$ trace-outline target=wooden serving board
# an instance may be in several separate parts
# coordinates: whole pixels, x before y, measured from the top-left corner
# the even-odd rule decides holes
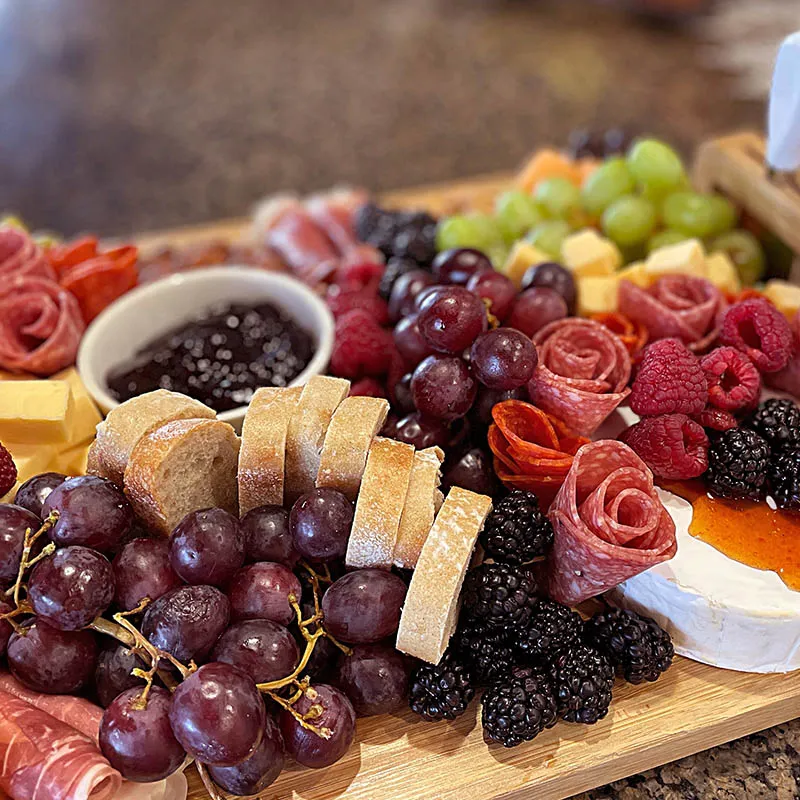
[[[528,800],[558,800],[792,719],[800,713],[800,671],[787,675],[759,675],[727,671],[679,658],[657,684],[635,687],[618,681],[609,717],[592,727],[560,722],[531,743],[508,750],[483,743],[477,702],[455,723],[426,724],[409,712],[359,720],[355,742],[341,762],[321,771],[290,766],[261,796],[267,800]],[[489,208],[496,193],[508,184],[509,176],[491,176],[471,181],[392,193],[383,198],[390,204],[427,208],[439,213],[466,207]],[[236,239],[246,231],[246,220],[231,221],[142,236],[138,241],[146,249],[166,244],[189,244],[211,238]],[[190,768],[190,800],[207,800],[208,796],[196,772]]]

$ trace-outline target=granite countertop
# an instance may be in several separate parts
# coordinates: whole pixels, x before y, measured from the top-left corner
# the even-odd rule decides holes
[[[573,127],[618,127],[665,136],[688,152],[707,135],[762,124],[763,105],[730,101],[732,78],[704,70],[698,41],[691,33],[641,24],[608,5],[536,0],[359,0],[237,0],[235,4],[198,0],[192,2],[77,0],[55,3],[3,3],[0,30],[0,102],[0,208],[16,211],[31,224],[71,234],[88,228],[103,234],[122,234],[242,214],[261,196],[280,190],[306,191],[344,181],[383,190],[514,168],[535,146],[563,142]],[[800,720],[581,795],[582,800],[656,798],[666,800],[758,798],[784,800],[800,797]]]

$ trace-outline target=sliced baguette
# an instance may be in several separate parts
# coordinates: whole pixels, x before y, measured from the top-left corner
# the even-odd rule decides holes
[[[444,455],[441,449],[435,446],[416,452],[404,505],[394,552],[394,565],[403,568],[412,569],[416,566],[421,550],[434,522],[435,517],[443,501],[443,495],[439,488],[441,477],[440,470]]]
[[[370,446],[356,506],[345,560],[348,566],[363,568],[380,568],[387,569],[391,567],[402,514],[414,460],[414,447],[409,444],[377,436]]]
[[[461,587],[479,534],[492,506],[491,498],[453,486],[448,494],[423,547],[411,580],[400,620],[396,645],[398,650],[436,665],[445,651],[456,625]]]
[[[336,489],[346,495],[351,501],[355,501],[358,495],[370,445],[383,426],[389,411],[389,403],[386,399],[364,396],[346,397],[333,414],[323,446],[316,482],[316,486]]]
[[[145,434],[172,420],[187,419],[216,418],[216,412],[202,403],[183,394],[160,389],[133,398],[112,409],[104,421],[98,425],[96,437],[89,451],[87,473],[107,478],[122,488],[125,470],[131,453],[138,442]]]
[[[167,536],[188,512],[218,506],[235,515],[238,511],[236,477],[240,442],[231,425],[217,420],[203,419],[174,420],[144,435],[134,448],[125,471],[124,491],[135,512],[150,529]]]
[[[284,470],[287,432],[290,420],[296,409],[303,387],[280,388],[262,387],[254,393],[243,422],[238,468],[238,489],[240,514],[244,514],[256,507],[264,505],[284,505]]]
[[[335,410],[347,395],[350,387],[349,381],[331,377],[313,376],[303,389],[293,415],[289,422],[286,440],[286,449],[284,495],[288,503],[292,503],[301,495],[313,489],[319,469],[321,453],[326,434]]]

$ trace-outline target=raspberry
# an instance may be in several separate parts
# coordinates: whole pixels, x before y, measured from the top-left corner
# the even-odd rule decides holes
[[[726,431],[738,427],[738,422],[731,412],[709,406],[700,412],[691,415],[691,418],[700,425],[705,428],[717,431]]]
[[[385,374],[389,367],[393,343],[390,333],[381,328],[372,316],[363,309],[354,309],[340,316],[336,322],[334,343],[330,361],[331,372],[337,376],[347,378],[376,377]]]
[[[378,296],[376,288],[372,286],[360,288],[344,288],[335,284],[328,287],[325,300],[328,306],[336,319],[355,309],[361,309],[365,311],[381,326],[388,324],[388,304]]]
[[[16,482],[18,473],[17,469],[10,452],[0,443],[0,498],[12,489]]]
[[[706,377],[696,356],[682,343],[676,339],[662,339],[646,347],[630,395],[630,408],[641,416],[675,413],[690,414],[702,411],[706,404],[708,392]]]
[[[343,288],[350,289],[361,289],[371,285],[377,288],[384,271],[384,265],[371,262],[363,262],[347,263],[346,261],[338,266],[333,276],[333,283]]]
[[[374,378],[366,377],[358,381],[352,385],[349,392],[349,396],[364,396],[382,398],[386,398],[386,392],[382,383]]]
[[[706,375],[709,392],[708,402],[711,406],[728,411],[735,411],[746,407],[759,397],[761,388],[760,373],[746,355],[733,347],[724,346],[715,349],[702,358],[700,363]]]
[[[667,414],[665,415],[646,418],[624,431],[620,438],[634,450],[658,477],[669,479],[686,479],[698,477],[706,471],[708,464],[708,454],[709,440],[703,428],[683,414]]]
[[[792,353],[793,346],[791,329],[787,320],[772,304],[762,298],[750,298],[732,306],[726,311],[719,336],[721,343],[732,346],[746,354],[760,371],[768,373],[775,372],[786,366]]]

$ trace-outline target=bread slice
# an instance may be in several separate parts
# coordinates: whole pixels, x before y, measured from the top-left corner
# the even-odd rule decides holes
[[[284,470],[287,430],[302,391],[302,387],[279,388],[261,387],[254,393],[243,422],[238,468],[239,513],[243,515],[250,510],[261,505],[284,505]]]
[[[133,449],[124,475],[124,491],[136,514],[154,532],[169,535],[178,522],[189,512],[212,507],[222,508],[234,515],[238,514],[237,491],[237,468],[240,442],[232,426],[221,421],[208,419],[173,420],[144,435]]]
[[[400,522],[413,466],[415,449],[412,445],[377,436],[373,441],[369,450],[356,507],[345,559],[348,566],[363,568],[391,568]]]
[[[435,517],[444,499],[439,487],[441,477],[440,470],[444,455],[441,449],[435,446],[416,452],[399,528],[398,536],[394,552],[394,565],[403,568],[412,569],[416,566],[421,550],[434,522]]]
[[[389,403],[386,399],[364,396],[346,397],[333,414],[323,446],[316,486],[336,489],[345,494],[351,501],[355,501],[358,495],[370,445],[383,426],[389,411]]]
[[[479,533],[493,505],[490,498],[454,486],[448,494],[423,547],[410,583],[400,621],[396,645],[398,650],[436,665],[445,651],[456,625],[461,588]]]
[[[319,469],[322,448],[331,419],[336,409],[349,392],[350,384],[347,380],[322,376],[313,376],[303,389],[293,415],[289,422],[286,440],[286,449],[284,495],[288,503],[292,503],[301,495],[313,489]]]
[[[104,421],[97,426],[97,434],[89,452],[87,468],[89,474],[105,477],[122,488],[125,470],[132,451],[143,435],[172,420],[187,419],[216,418],[216,412],[199,401],[179,393],[160,389],[130,399],[111,410]]]

